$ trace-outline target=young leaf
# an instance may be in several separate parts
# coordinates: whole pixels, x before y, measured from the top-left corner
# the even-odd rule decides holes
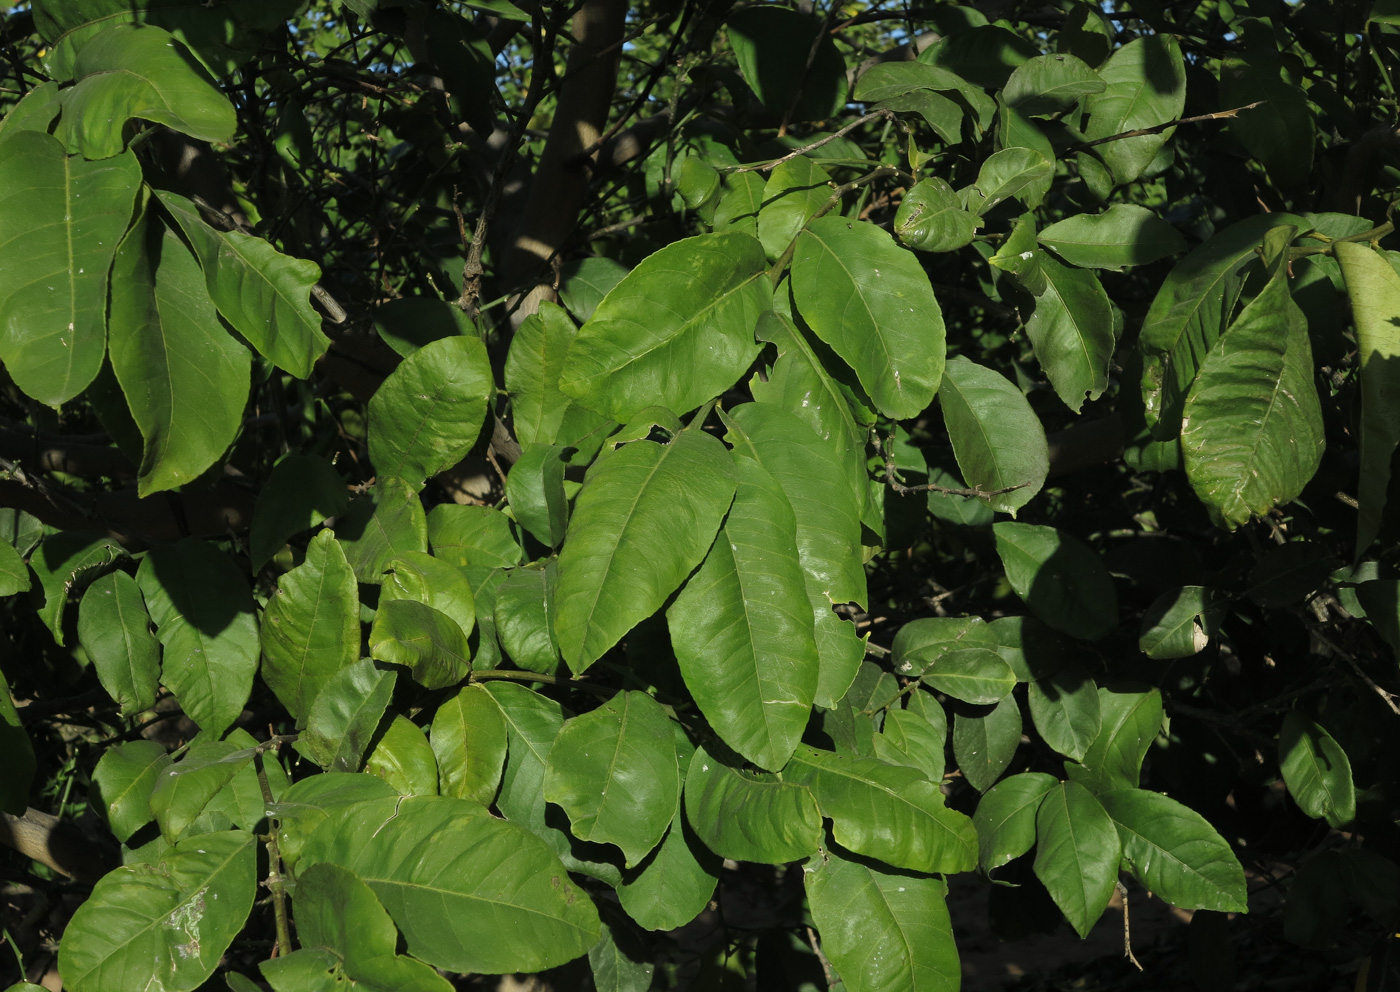
[[[1111,575],[1099,556],[1078,540],[1054,528],[1020,523],[1002,522],[994,526],[997,548],[1011,586],[1037,617],[1055,629],[1085,640],[1097,640],[1107,635],[1117,624],[1117,598]]]
[[[1014,514],[1040,491],[1048,470],[1049,461],[1043,426],[1020,390],[999,373],[959,356],[947,362],[939,400],[958,466],[969,487],[990,491],[1018,487],[994,496],[978,497],[982,503],[997,511]]]
[[[772,774],[741,771],[722,764],[702,747],[697,749],[687,772],[684,793],[684,812],[697,837],[719,857],[765,864],[783,864],[809,856],[817,850],[821,832],[821,817],[810,789]]]
[[[482,685],[469,685],[461,688],[438,707],[431,724],[430,743],[436,757],[439,775],[439,788],[442,795],[468,799],[487,805],[493,801],[500,783],[507,753],[507,734],[505,718],[498,703]]]
[[[1279,765],[1290,794],[1303,812],[1314,818],[1325,819],[1333,828],[1341,829],[1354,819],[1356,798],[1350,762],[1344,750],[1324,728],[1295,711],[1290,711],[1285,717],[1279,738]]]
[[[1115,887],[1121,855],[1121,844],[1113,821],[1097,798],[1078,782],[1068,781],[1046,791],[1036,814],[1037,844],[1034,872],[1080,936],[1085,937],[1106,907]]]
[[[154,705],[160,672],[160,644],[149,630],[150,618],[137,583],[126,572],[114,571],[95,580],[85,592],[79,609],[78,632],[79,640],[92,663],[103,687],[120,706],[123,715],[130,716]]]
[[[985,793],[979,802],[973,820],[978,838],[980,866],[988,872],[1029,851],[1036,842],[1036,814],[1045,795],[1058,786],[1058,781],[1048,774],[1026,772],[1004,779]]]
[[[394,716],[365,763],[365,773],[381,778],[393,787],[402,796],[436,796],[438,788],[438,771],[434,754],[421,728],[400,713]]]

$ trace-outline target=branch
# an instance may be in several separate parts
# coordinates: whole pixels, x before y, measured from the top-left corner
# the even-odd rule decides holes
[[[882,108],[871,112],[859,118],[837,131],[807,145],[798,148],[781,157],[759,165],[723,168],[718,171],[722,173],[732,175],[750,172],[766,172],[783,163],[794,159],[843,137],[857,128],[876,119],[884,119],[902,128],[906,127],[894,112]]]
[[[1147,128],[1137,129],[1071,145],[1065,151],[1069,153],[1076,152],[1110,142],[1143,136],[1158,134],[1182,124],[1196,123],[1236,117],[1242,111],[1254,108],[1269,102],[1263,99],[1249,104],[1223,111],[1177,119]]]

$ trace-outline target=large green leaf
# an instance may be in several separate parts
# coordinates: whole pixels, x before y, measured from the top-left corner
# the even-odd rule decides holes
[[[1360,504],[1355,552],[1358,559],[1379,533],[1389,484],[1391,458],[1400,440],[1400,422],[1394,414],[1400,407],[1400,328],[1393,319],[1400,310],[1400,276],[1391,264],[1366,245],[1342,242],[1333,249],[1346,282],[1358,339],[1358,358],[1361,370],[1360,467],[1357,497]]]
[[[1306,318],[1290,296],[1285,251],[1293,233],[1292,227],[1273,228],[1265,238],[1266,252],[1275,259],[1269,281],[1211,348],[1184,404],[1181,434],[1182,452],[1188,479],[1215,519],[1230,529],[1297,497],[1318,469],[1325,445],[1320,400],[1313,382],[1314,368]]]
[[[154,705],[160,670],[160,645],[150,631],[150,618],[137,583],[126,572],[114,571],[95,580],[84,594],[79,612],[78,637],[103,687],[119,705],[124,716],[130,716]]]
[[[1185,249],[1186,243],[1182,235],[1155,212],[1136,204],[1113,204],[1102,214],[1074,214],[1039,231],[1038,240],[1072,265],[1099,268],[1123,268],[1147,264]]]
[[[944,652],[924,671],[922,680],[931,687],[952,697],[973,704],[996,704],[1009,694],[1017,681],[1015,674],[1002,655],[990,647],[970,646]]]
[[[1026,327],[1036,358],[1060,398],[1076,413],[1081,411],[1086,395],[1091,400],[1099,397],[1108,385],[1108,371],[1115,344],[1112,309],[1097,276],[1089,270],[1064,266],[1042,253],[1036,263],[1044,278],[1044,289],[1037,294],[1034,312]]]
[[[118,840],[124,843],[140,828],[153,819],[150,800],[155,783],[161,771],[171,764],[172,760],[165,747],[157,742],[143,739],[119,744],[107,750],[98,762],[91,778],[96,789],[91,794],[93,806],[99,811]]]
[[[398,931],[371,888],[349,871],[331,863],[317,863],[298,876],[294,904],[299,951],[261,963],[262,972],[277,989],[279,976],[293,977],[304,967],[303,961],[310,959],[308,970],[330,980],[331,988],[347,980],[352,988],[366,992],[451,992],[452,985],[427,964],[396,953]],[[331,954],[329,970],[323,960],[326,953]],[[289,990],[298,987],[293,981],[284,986]]]
[[[63,615],[73,586],[83,579],[87,571],[103,568],[126,553],[117,541],[84,532],[67,531],[48,535],[31,555],[30,566],[38,579],[44,594],[44,604],[37,614],[60,646],[65,642]]]
[[[141,179],[141,170],[134,154],[125,154],[100,163],[66,156],[60,142],[37,130],[9,134],[0,144],[0,270],[7,274],[0,284],[0,360],[17,386],[34,399],[55,407],[77,395],[97,377],[105,354],[108,275],[116,249],[129,223]]]
[[[0,539],[0,597],[9,596],[26,591],[31,587],[31,583],[29,571],[23,558],[15,548],[5,540]]]
[[[1123,857],[1146,888],[1179,909],[1230,912],[1247,912],[1245,873],[1227,842],[1202,816],[1165,795],[1141,789],[1124,789],[1104,793],[1098,798],[1115,823],[1123,846]]]
[[[366,657],[339,670],[326,680],[312,701],[296,746],[298,750],[329,771],[359,772],[364,754],[374,736],[391,699],[397,678],[397,671],[384,669]]]
[[[721,763],[703,747],[697,749],[687,772],[684,793],[685,816],[699,839],[712,851],[723,858],[769,864],[783,864],[807,857],[817,851],[821,834],[821,816],[811,790],[773,774],[748,772]]]
[[[569,817],[573,834],[581,840],[614,844],[624,852],[626,867],[634,867],[658,844],[670,824],[680,796],[680,775],[671,738],[670,719],[660,705],[644,692],[622,691],[598,708],[567,721],[560,730],[546,764],[544,786],[545,800],[561,806]]]
[[[917,769],[931,782],[937,785],[943,780],[947,729],[946,718],[936,699],[930,693],[915,693],[908,710],[892,709],[886,711],[881,732],[873,736],[872,743],[875,757],[889,764],[898,764]]]
[[[600,459],[589,471],[580,490],[559,561],[555,630],[564,659],[575,673],[582,673],[638,622],[655,612],[704,558],[733,497],[735,482],[728,453],[717,439],[698,430],[686,430],[664,445],[647,440],[634,441]]]
[[[895,218],[894,233],[903,243],[912,248],[932,252],[952,251],[971,243],[978,225],[978,218],[965,208],[961,199],[945,179],[933,177],[920,181],[904,195]]]
[[[406,551],[392,558],[386,567],[380,593],[380,604],[397,600],[410,600],[427,605],[449,617],[460,627],[464,635],[470,635],[475,624],[474,594],[463,570],[424,552]]]
[[[1278,751],[1280,769],[1290,794],[1303,812],[1312,817],[1325,820],[1335,828],[1343,828],[1355,818],[1356,797],[1350,762],[1344,750],[1324,728],[1296,711],[1290,711],[1285,717],[1280,733]]]
[[[559,388],[588,407],[622,423],[654,404],[685,413],[721,393],[737,380],[758,353],[753,334],[759,315],[771,305],[771,287],[765,276],[766,259],[760,243],[735,231],[702,235],[672,243],[647,257],[611,290],[573,340],[559,378]]]
[[[813,221],[799,237],[792,265],[792,290],[796,304],[809,325],[855,372],[877,409],[891,419],[915,417],[929,405],[942,380],[945,349],[944,319],[927,277],[915,256],[894,243],[887,233],[873,225],[830,216]]]
[[[567,450],[564,446],[536,444],[526,446],[520,457],[511,467],[506,480],[506,494],[513,514],[518,523],[540,542],[549,547],[556,547],[563,541],[568,517],[568,502],[565,494],[564,479]]]
[[[507,734],[505,718],[500,707],[488,691],[482,685],[469,685],[461,688],[438,707],[431,724],[430,743],[437,760],[440,793],[444,795],[473,800],[488,806],[493,800],[499,786],[507,754]]]
[[[316,696],[332,676],[358,659],[360,646],[357,585],[342,548],[331,531],[323,530],[308,545],[305,562],[279,578],[276,591],[269,598],[261,620],[262,677],[302,727]]]
[[[87,159],[104,159],[120,154],[124,146],[123,131],[129,119],[137,118],[161,124],[204,141],[227,142],[233,138],[237,122],[234,107],[204,70],[183,54],[184,46],[164,29],[148,25],[118,24],[104,30],[83,44],[74,67],[78,81],[66,98],[58,132],[70,152],[81,152]]]
[[[1015,68],[1002,90],[1001,97],[1004,102],[1027,116],[1049,116],[1074,104],[1086,96],[1103,92],[1108,86],[1092,68],[1073,55],[1060,54],[1033,57]]]
[[[660,845],[635,869],[623,873],[623,880],[616,888],[619,901],[630,917],[646,930],[671,930],[690,922],[705,909],[717,885],[721,864],[720,858],[702,844],[686,821],[683,809],[678,808]]]
[[[326,862],[346,868],[369,886],[402,932],[409,954],[450,971],[496,974],[544,970],[584,954],[598,938],[599,922],[591,900],[569,878],[563,866],[544,843],[520,826],[491,816],[483,806],[466,800],[442,797],[409,797],[402,800],[388,819],[366,816],[355,805],[334,811],[316,830],[303,853],[303,865]]]
[[[1036,814],[1037,844],[1034,871],[1081,938],[1086,936],[1106,907],[1115,887],[1121,854],[1121,844],[1114,822],[1097,798],[1078,782],[1068,781],[1045,792]]]
[[[1097,640],[1107,635],[1117,624],[1117,596],[1111,575],[1100,557],[1080,541],[1055,528],[1003,521],[994,526],[997,549],[1012,587],[1037,617],[1055,629],[1085,640]]]
[[[1036,839],[1035,816],[1045,795],[1060,784],[1054,777],[1044,773],[1027,772],[1012,776],[994,785],[979,801],[973,820],[978,836],[979,864],[986,872],[999,867],[1030,850]]]
[[[556,559],[548,559],[541,565],[537,564],[508,569],[497,587],[493,616],[500,647],[515,665],[523,669],[547,674],[558,670],[561,655],[554,629],[555,599],[558,571]]]
[[[250,694],[259,651],[257,623],[254,614],[252,598],[241,571],[227,555],[203,540],[191,539],[151,550],[138,569],[137,580],[164,649],[161,682],[174,693],[186,715],[210,736],[220,737],[240,714]]]
[[[400,478],[419,490],[425,479],[456,464],[476,443],[495,382],[484,344],[474,337],[454,337],[435,340],[412,353],[382,384],[368,403],[370,458],[380,478]]]
[[[200,816],[210,802],[245,767],[251,764],[255,752],[230,741],[199,739],[191,745],[179,762],[164,768],[157,774],[150,797],[150,807],[166,840],[174,844]]]
[[[560,390],[559,382],[570,346],[579,331],[564,309],[545,301],[537,313],[526,318],[513,337],[505,365],[505,386],[510,395],[516,436],[522,445],[545,444],[586,447],[585,437],[595,437],[596,441],[589,450],[594,452],[611,423],[607,418],[584,407]]]
[[[804,865],[804,881],[814,922],[820,933],[822,949],[845,988],[857,992],[941,992],[959,987],[961,970],[946,901],[947,883],[941,879],[910,873],[884,870],[862,859],[848,858],[829,848]]]
[[[976,864],[976,834],[970,818],[946,807],[937,785],[912,768],[888,764],[877,759],[848,757],[801,745],[783,772],[784,781],[809,786],[823,815],[833,819],[833,834],[837,842],[853,852],[911,871],[952,873],[971,870]]]
[[[1085,106],[1090,118],[1085,137],[1092,141],[1130,131],[1154,127],[1179,118],[1185,105],[1186,87],[1185,67],[1177,39],[1167,34],[1152,34],[1135,40],[1117,49],[1097,73],[1107,87],[1104,91],[1088,96]],[[1111,172],[1114,182],[1121,185],[1136,180],[1152,161],[1161,147],[1174,133],[1174,127],[1161,132],[1107,142],[1094,149]]]
[[[439,504],[427,516],[427,535],[434,556],[456,566],[511,567],[519,564],[525,559],[520,545],[512,530],[512,522],[506,514],[493,507],[449,504]]]
[[[414,600],[403,599],[383,602],[377,610],[369,635],[370,655],[377,660],[407,667],[413,679],[428,689],[441,689],[461,681],[470,673],[470,650],[467,639],[457,622],[439,610]]]
[[[1038,205],[1033,192],[1038,190],[1042,196],[1046,185],[1054,173],[1054,162],[1036,149],[1018,146],[1000,149],[981,163],[976,184],[962,193],[968,210],[980,216],[989,212],[1006,199],[1019,196],[1028,208]]]
[[[760,767],[776,771],[787,762],[805,729],[817,684],[820,662],[814,632],[812,610],[799,557],[794,513],[781,487],[757,461],[739,457],[732,466],[739,484],[728,517],[699,570],[689,580],[666,613],[671,640],[684,679],[706,719],[729,746]]]
[[[250,384],[251,354],[222,328],[197,263],[173,231],[168,230],[147,210],[120,244],[112,270],[109,330],[111,364],[145,443],[137,489],[143,495],[191,483],[225,453],[239,431]]]
[[[177,223],[202,267],[208,293],[221,315],[265,358],[298,378],[307,378],[331,342],[321,330],[321,318],[310,303],[310,292],[321,276],[316,263],[283,255],[265,240],[235,231],[221,232],[207,225],[192,202],[176,194],[157,189],[156,196]]]
[[[212,974],[234,937],[242,930],[256,893],[256,838],[250,832],[236,831],[197,836],[166,850],[158,864],[141,864],[119,868],[106,875],[69,920],[60,949],[59,966],[65,987],[80,992],[111,992],[118,989],[155,988],[153,978],[168,992],[189,992],[201,986]]]
[[[1040,491],[1048,470],[1049,461],[1044,429],[1022,392],[1001,374],[960,356],[947,361],[939,401],[957,462],[967,486],[990,492],[1015,486],[1012,491],[978,498],[994,511],[1014,514]]]
[[[1100,730],[1078,765],[1066,763],[1066,772],[1098,793],[1120,788],[1136,788],[1145,755],[1161,728],[1163,711],[1161,694],[1156,688],[1142,689],[1130,683],[1098,688]]]

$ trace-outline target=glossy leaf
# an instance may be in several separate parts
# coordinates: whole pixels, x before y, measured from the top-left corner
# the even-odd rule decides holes
[[[995,642],[981,617],[926,617],[911,621],[901,626],[891,647],[891,660],[897,673],[910,676],[921,675],[945,653],[974,646],[992,646]]]
[[[935,689],[966,702],[976,704],[990,704],[998,702],[1009,694],[1017,682],[1015,674],[999,653],[987,647],[971,646],[945,652],[923,672],[923,681]]]
[[[1101,720],[1097,687],[1086,671],[1077,662],[1071,662],[1051,675],[1031,682],[1028,687],[1028,702],[1033,723],[1044,741],[1058,752],[1076,760],[1082,758],[1099,733]]]
[[[1048,470],[1049,461],[1043,426],[1020,390],[999,373],[958,356],[947,363],[939,401],[959,468],[968,486],[990,492],[1017,486],[1012,491],[977,498],[995,511],[1014,514],[1040,491]]]
[[[208,735],[220,737],[242,711],[249,696],[259,653],[257,624],[254,615],[252,599],[242,573],[227,555],[203,540],[185,539],[177,544],[153,549],[142,562],[136,577],[163,648],[161,682],[174,693],[186,715]]]
[[[590,468],[579,494],[559,562],[555,630],[564,659],[576,674],[583,672],[638,622],[655,612],[705,556],[733,496],[735,484],[728,455],[718,440],[697,430],[687,430],[664,445],[647,440],[629,442]]]
[[[150,807],[166,840],[174,844],[203,812],[206,806],[234,777],[241,769],[252,762],[255,751],[228,741],[207,739],[194,742],[178,762],[162,769],[156,776],[150,799]]]
[[[885,714],[882,731],[873,738],[874,755],[885,763],[903,765],[916,769],[935,785],[940,784],[944,774],[944,755],[947,739],[946,718],[936,722],[930,720],[926,714],[936,714],[942,718],[942,711],[935,699],[928,693],[917,693],[917,697],[923,701],[920,707],[927,707],[927,711],[911,708],[906,710],[890,709]]]
[[[438,789],[438,772],[434,754],[422,730],[405,716],[401,714],[394,716],[366,760],[365,773],[381,778],[394,788],[401,796],[436,796]]]
[[[770,306],[772,288],[763,277],[766,261],[761,244],[745,235],[725,232],[698,236],[673,243],[647,257],[610,291],[571,343],[559,380],[560,389],[589,408],[623,423],[648,407],[658,405],[680,412],[691,410],[725,390],[737,380],[758,353],[752,334],[760,314]]]
[[[1335,828],[1343,828],[1355,818],[1356,800],[1350,762],[1344,750],[1324,728],[1296,711],[1290,711],[1285,717],[1279,737],[1279,765],[1290,794],[1303,812],[1312,817],[1325,820]]]
[[[1048,116],[1072,106],[1084,97],[1103,92],[1107,85],[1092,68],[1073,55],[1061,54],[1034,57],[1016,67],[1002,89],[1001,99],[1027,116]]]
[[[982,796],[973,819],[978,838],[980,867],[988,872],[1029,851],[1036,842],[1036,814],[1045,795],[1060,784],[1054,777],[1043,773],[1027,772],[1012,776],[996,784]]]
[[[1161,728],[1163,712],[1162,697],[1157,689],[1140,689],[1131,684],[1098,688],[1100,729],[1078,766],[1066,764],[1067,772],[1097,792],[1103,792],[1118,788],[1136,788],[1145,754]]]
[[[1113,821],[1097,798],[1080,784],[1072,781],[1059,784],[1046,792],[1036,813],[1037,844],[1034,871],[1080,937],[1086,936],[1106,907],[1115,887],[1121,854],[1121,844]]]
[[[1102,214],[1076,214],[1048,226],[1038,233],[1038,240],[1067,262],[1076,266],[1100,268],[1125,268],[1147,264],[1185,249],[1186,241],[1177,230],[1149,209],[1135,204],[1111,204]]]
[[[160,645],[149,629],[151,621],[138,585],[126,572],[114,571],[95,580],[84,594],[79,610],[78,637],[103,687],[120,706],[123,715],[130,716],[154,705],[160,672]]]
[[[687,772],[684,790],[684,812],[697,837],[719,857],[765,864],[783,864],[809,856],[817,850],[821,833],[821,816],[811,790],[772,774],[748,772],[724,765],[702,747],[697,749]]]
[[[161,976],[161,987],[169,992],[191,992],[211,976],[234,937],[242,930],[256,894],[256,838],[249,832],[235,831],[197,836],[168,849],[157,864],[140,864],[116,869],[103,878],[67,924],[58,960],[65,987],[80,992],[108,992],[115,989],[150,987],[153,975]]]
[[[1008,695],[992,707],[963,708],[955,711],[952,735],[953,754],[963,775],[974,788],[984,791],[993,785],[1009,765],[1020,742],[1023,726],[1019,707],[1014,697]]]
[[[599,441],[610,422],[604,416],[584,407],[560,390],[559,383],[569,349],[579,330],[564,311],[552,303],[544,302],[537,313],[525,319],[512,339],[505,366],[505,385],[510,395],[516,438],[525,446],[533,444],[584,445],[583,438],[596,433]]]
[[[1037,359],[1061,399],[1076,413],[1081,411],[1086,395],[1091,400],[1099,397],[1108,385],[1108,369],[1115,345],[1112,314],[1108,299],[1096,276],[1089,270],[1064,266],[1043,254],[1036,263],[1044,278],[1044,289],[1037,294],[1035,308],[1026,328]]]
[[[961,969],[946,903],[947,882],[924,875],[884,870],[865,860],[846,857],[834,849],[821,852],[804,866],[804,880],[813,920],[820,933],[822,950],[841,979],[842,986],[855,992],[890,992],[897,990],[942,990],[959,988]]]
[[[817,684],[820,663],[804,576],[799,558],[795,515],[781,487],[759,463],[742,457],[733,463],[738,487],[726,521],[699,570],[688,581],[667,612],[668,625],[681,673],[706,719],[728,745],[761,768],[777,770],[787,762],[805,729]]]
[[[510,518],[500,511],[491,507],[464,505],[442,504],[433,508],[427,518],[427,537],[435,557],[456,566],[509,567],[523,562],[523,552],[512,531]]]
[[[803,156],[779,164],[769,174],[763,193],[764,204],[758,215],[758,235],[768,259],[776,259],[782,255],[810,218],[828,202],[833,195],[830,175],[809,158]]]
[[[323,530],[308,545],[305,562],[283,575],[264,609],[261,624],[262,678],[302,726],[315,698],[336,673],[358,660],[360,644],[357,585],[342,548],[331,531]]]
[[[522,669],[550,674],[559,668],[561,655],[554,629],[557,562],[550,558],[541,567],[523,566],[508,570],[497,588],[494,618],[500,645],[513,662]]]
[[[901,868],[923,872],[955,872],[971,870],[976,864],[976,834],[968,817],[946,807],[937,785],[912,768],[887,764],[874,758],[852,758],[801,745],[783,772],[784,780],[809,787],[823,815],[833,819],[833,836],[842,846],[854,852]]]
[[[390,477],[377,484],[372,498],[361,498],[351,503],[349,510],[336,524],[336,537],[343,545],[346,557],[358,581],[371,584],[380,584],[392,558],[407,552],[426,552],[428,544],[428,529],[423,507],[414,488],[405,480]]]
[[[646,930],[660,931],[671,930],[690,922],[706,908],[717,885],[721,865],[720,858],[702,844],[686,821],[684,811],[678,808],[661,843],[637,868],[624,872],[622,881],[616,888],[619,901],[630,917]]]
[[[1139,642],[1140,649],[1150,658],[1169,659],[1188,657],[1202,651],[1217,631],[1225,613],[1225,598],[1212,588],[1200,586],[1186,586],[1164,592],[1149,606],[1143,617]]]
[[[1179,909],[1247,912],[1245,873],[1227,842],[1202,816],[1165,795],[1137,788],[1106,792],[1098,797],[1117,827],[1123,850],[1123,857],[1146,888]]]
[[[1139,38],[1117,49],[1097,73],[1108,88],[1087,98],[1085,105],[1090,121],[1084,136],[1091,141],[1139,129],[1152,128],[1179,118],[1185,105],[1186,87],[1185,65],[1176,38],[1162,34],[1154,34]],[[1094,149],[1111,172],[1114,182],[1121,185],[1137,180],[1175,130],[1168,128],[1161,132],[1107,142]]]
[[[369,634],[370,655],[377,660],[407,667],[413,679],[428,689],[441,689],[460,681],[470,673],[470,650],[466,636],[457,623],[441,611],[413,600],[391,600],[380,604]]]
[[[380,669],[371,659],[361,659],[340,669],[324,683],[312,701],[297,743],[298,750],[329,771],[357,772],[391,699],[397,678],[397,671]]]
[[[894,233],[908,247],[931,252],[953,251],[970,243],[978,226],[978,218],[963,207],[962,201],[945,180],[937,177],[922,180],[907,192],[902,200],[894,221]]]
[[[474,337],[453,337],[431,342],[413,353],[383,382],[368,404],[370,458],[380,479],[401,478],[417,491],[426,479],[456,464],[476,443],[495,382],[483,342]]]
[[[154,817],[149,800],[160,773],[173,762],[163,745],[144,739],[119,744],[107,750],[98,762],[92,777],[96,788],[93,805],[98,808],[117,839],[124,843]]]
[[[492,802],[499,786],[507,752],[507,734],[505,718],[498,704],[488,691],[480,685],[466,685],[437,707],[430,730],[430,743],[437,760],[440,793],[445,796],[469,799],[487,806]]]
[[[1111,575],[1099,556],[1076,539],[1054,528],[1019,523],[1003,522],[994,526],[997,548],[1011,586],[1037,617],[1055,629],[1085,640],[1097,640],[1107,635],[1117,624],[1117,598]]]
[[[590,899],[570,881],[563,867],[543,843],[518,825],[492,817],[483,806],[465,800],[440,797],[409,797],[397,805],[396,814],[384,821],[360,815],[354,806],[333,812],[307,844],[303,864],[329,862],[347,869],[370,887],[402,933],[410,955],[451,971],[497,974],[543,970],[584,954],[598,938],[598,917]]]
[[[795,303],[814,332],[851,366],[877,409],[891,419],[914,417],[928,406],[939,386],[944,369],[944,321],[926,274],[914,256],[894,243],[876,226],[830,216],[811,222],[799,237],[792,265],[792,287]]]
[[[1054,162],[1035,149],[1023,147],[1002,148],[989,156],[980,167],[976,184],[965,195],[967,209],[979,216],[984,215],[1009,198],[1022,196],[1024,191],[1040,188],[1054,174]]]
[[[106,340],[107,277],[118,245],[128,225],[141,181],[141,169],[133,153],[96,163],[67,157],[60,142],[39,131],[8,132],[0,145],[0,269],[8,275],[0,287],[0,357],[8,374],[25,394],[54,407],[74,397],[92,382],[102,366]]]
[[[328,519],[344,514],[351,504],[345,481],[330,462],[322,458],[293,452],[279,460],[259,493],[250,527],[249,550],[254,572],[258,572],[283,546],[290,537],[319,525]]]
[[[166,230],[147,210],[122,241],[113,264],[109,324],[110,362],[144,442],[138,487],[141,496],[193,482],[225,453],[239,431],[250,384],[251,354],[223,330],[196,261],[173,231]]]
[[[581,840],[614,844],[623,850],[626,867],[635,867],[659,842],[669,826],[680,796],[680,776],[670,735],[670,720],[663,708],[644,692],[620,692],[600,707],[566,722],[559,732],[546,765],[544,792],[546,801],[560,805],[569,816],[573,834]]]
[[[506,493],[515,519],[538,540],[548,547],[556,547],[562,542],[568,518],[568,504],[564,489],[565,448],[555,445],[530,445],[511,468],[506,480]]]

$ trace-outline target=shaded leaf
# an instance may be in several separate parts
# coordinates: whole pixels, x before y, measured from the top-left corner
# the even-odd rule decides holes
[[[1303,812],[1314,818],[1324,819],[1335,828],[1343,828],[1354,819],[1356,799],[1350,763],[1344,750],[1324,728],[1295,711],[1290,711],[1285,717],[1279,738],[1279,765],[1290,794]]]
[[[98,762],[92,776],[96,788],[93,804],[100,811],[116,838],[124,843],[140,828],[151,821],[154,815],[149,801],[157,778],[172,761],[164,746],[154,741],[137,740],[119,744],[107,750]]]
[[[994,525],[997,548],[1011,586],[1037,617],[1055,629],[1085,640],[1097,640],[1107,635],[1117,624],[1117,598],[1111,575],[1099,556],[1078,540],[1055,528],[1019,523],[1004,522]]]
[[[1069,777],[1082,782],[1097,793],[1119,788],[1136,788],[1145,754],[1161,728],[1163,713],[1162,695],[1156,688],[1140,689],[1131,683],[1098,688],[1100,729],[1079,765],[1065,764]]]
[[[1149,606],[1143,617],[1138,645],[1148,657],[1162,659],[1189,657],[1204,649],[1224,618],[1226,598],[1214,589],[1201,586],[1186,586],[1164,592]]]
[[[745,81],[772,114],[781,116],[785,122],[816,120],[831,116],[847,101],[846,64],[830,37],[817,38],[824,30],[821,19],[793,10],[776,7],[750,7],[730,14],[726,21],[729,39]]]
[[[124,716],[131,716],[154,705],[160,672],[160,646],[150,629],[151,620],[136,581],[124,572],[114,571],[95,580],[84,594],[79,612],[78,629],[79,641],[95,669],[103,687],[119,705]]]
[[[1116,50],[1097,73],[1108,88],[1087,98],[1085,108],[1090,116],[1085,136],[1091,141],[1135,130],[1155,127],[1180,117],[1185,104],[1186,86],[1185,67],[1177,40],[1170,35],[1154,34],[1136,39]],[[1111,172],[1115,184],[1131,183],[1140,176],[1175,130],[1169,127],[1162,132],[1107,142],[1094,149]]]
[[[995,511],[1014,514],[1040,491],[1048,471],[1049,459],[1043,426],[1020,390],[999,373],[959,356],[947,362],[939,401],[957,462],[968,488],[976,488],[990,492],[1015,486],[1012,491],[977,499]]]
[[[343,545],[346,558],[360,583],[380,584],[390,560],[406,552],[427,552],[428,529],[423,507],[413,486],[405,480],[389,477],[376,485],[372,498],[357,498],[336,525],[336,537]]]
[[[980,866],[986,871],[999,867],[1027,852],[1034,846],[1036,838],[1036,814],[1045,795],[1061,783],[1048,774],[1027,772],[1012,776],[996,784],[982,796],[973,819],[978,837]]]
[[[742,771],[721,763],[702,747],[697,749],[687,772],[684,793],[684,812],[697,837],[713,852],[723,858],[769,864],[783,864],[809,856],[817,850],[821,833],[821,817],[811,790],[771,774]]]
[[[350,505],[350,497],[344,480],[329,461],[323,458],[292,452],[278,461],[258,495],[250,527],[249,552],[255,574],[274,557],[290,537],[317,526],[326,520],[344,514]]]
[[[1032,721],[1045,743],[1060,753],[1077,760],[1082,758],[1099,733],[1101,721],[1097,688],[1093,680],[1078,662],[1071,662],[1051,675],[1031,682],[1028,687],[1028,700]]]
[[[1017,66],[1002,89],[1001,99],[1027,116],[1048,116],[1071,106],[1086,96],[1103,92],[1108,86],[1091,67],[1072,54],[1036,56]]]
[[[1014,756],[1022,734],[1022,720],[1019,707],[1014,697],[1008,695],[993,707],[963,707],[955,711],[952,735],[953,753],[962,774],[972,786],[980,791],[988,789],[1004,772]]]

